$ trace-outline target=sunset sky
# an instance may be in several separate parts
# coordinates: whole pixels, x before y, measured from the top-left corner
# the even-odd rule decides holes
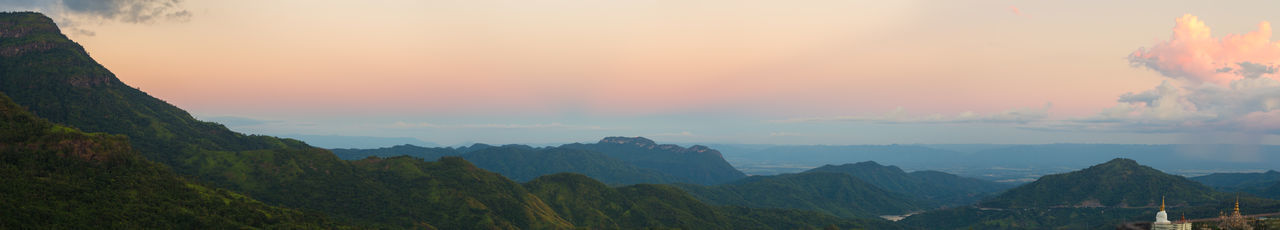
[[[295,134],[409,137],[442,144],[485,143],[559,143],[593,141],[605,136],[643,136],[666,142],[793,144],[1036,143],[1280,143],[1280,82],[1276,73],[1280,50],[1269,22],[1280,21],[1280,1],[880,1],[631,0],[599,1],[572,0],[346,1],[312,0],[0,0],[0,11],[33,10],[52,16],[69,36],[126,83],[192,112],[198,118],[221,122],[240,132],[275,135]]]

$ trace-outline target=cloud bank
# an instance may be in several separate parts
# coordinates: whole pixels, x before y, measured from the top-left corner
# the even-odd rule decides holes
[[[1176,19],[1172,37],[1148,47],[1139,48],[1127,57],[1133,67],[1153,70],[1168,78],[1155,88],[1135,93],[1126,93],[1117,99],[1117,105],[1105,109],[1093,116],[1041,124],[1035,128],[1066,130],[1080,130],[1199,133],[1204,132],[1236,132],[1264,134],[1280,134],[1280,89],[1280,82],[1276,78],[1277,67],[1274,63],[1280,62],[1280,42],[1270,42],[1272,31],[1269,22],[1259,22],[1257,30],[1241,35],[1231,34],[1221,38],[1213,38],[1208,27],[1194,15],[1185,15]]]
[[[1212,38],[1210,28],[1195,16],[1187,14],[1176,19],[1171,38],[1148,47],[1139,48],[1127,57],[1132,66],[1154,70],[1167,77],[1187,81],[1191,83],[1213,83],[1224,85],[1243,78],[1265,76],[1274,78],[1275,64],[1280,62],[1280,42],[1271,42],[1272,30],[1270,23],[1265,21],[1259,23],[1256,30],[1242,35],[1231,34],[1221,38]]]

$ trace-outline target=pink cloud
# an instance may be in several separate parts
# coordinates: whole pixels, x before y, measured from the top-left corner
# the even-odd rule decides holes
[[[1213,83],[1223,85],[1240,78],[1261,76],[1276,77],[1272,71],[1258,72],[1260,65],[1263,70],[1274,69],[1274,64],[1280,62],[1280,42],[1270,42],[1272,32],[1270,23],[1265,21],[1259,23],[1257,30],[1242,35],[1230,34],[1220,39],[1212,37],[1210,28],[1195,16],[1188,14],[1175,20],[1172,39],[1163,41],[1149,47],[1140,48],[1129,55],[1131,65],[1155,70],[1167,77],[1186,80],[1192,83]]]
[[[1009,11],[1018,16],[1024,16],[1020,9],[1014,6],[1009,6]]]

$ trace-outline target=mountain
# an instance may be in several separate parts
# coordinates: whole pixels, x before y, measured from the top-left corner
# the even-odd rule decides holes
[[[279,137],[297,139],[317,147],[329,149],[340,148],[375,148],[398,145],[412,145],[430,147],[440,146],[435,143],[422,141],[416,138],[406,137],[385,137],[363,136],[324,135],[291,134],[284,134]]]
[[[37,13],[0,13],[0,91],[38,116],[89,132],[101,132],[128,136],[131,146],[146,158],[167,165],[180,174],[215,187],[230,189],[269,204],[322,212],[344,222],[383,228],[406,227],[457,229],[462,228],[530,228],[543,226],[566,228],[572,226],[555,215],[545,212],[546,206],[522,188],[499,175],[457,162],[415,162],[411,159],[380,160],[371,158],[368,162],[351,162],[340,160],[327,150],[312,147],[295,140],[236,133],[219,124],[196,120],[187,112],[125,84],[89,56],[82,47],[66,38],[50,18]],[[422,175],[449,175],[445,177],[422,177]]]
[[[1011,189],[991,200],[983,201],[980,205],[984,207],[1005,208],[1020,208],[1035,207],[1039,208],[1063,206],[1139,207],[1153,207],[1159,205],[1162,196],[1171,206],[1194,205],[1216,201],[1213,190],[1205,186],[1180,176],[1167,174],[1147,166],[1139,165],[1135,160],[1118,158],[1108,162],[1073,172],[1045,176],[1034,182]]]
[[[1263,197],[1274,199],[1280,199],[1280,182],[1276,182],[1270,186],[1263,188],[1259,191],[1255,192],[1256,195]]]
[[[251,198],[227,190],[211,188],[188,181],[162,165],[145,159],[130,147],[128,137],[98,133],[85,133],[73,128],[54,124],[32,115],[0,93],[0,176],[0,207],[0,229],[20,229],[43,228],[67,229],[116,228],[218,229],[245,228],[341,228],[320,215],[267,205]]]
[[[16,104],[27,107],[30,112],[65,126],[4,129],[6,142],[1,146],[7,165],[1,168],[5,209],[0,210],[0,228],[28,226],[66,226],[70,228],[202,228],[276,227],[285,228],[331,228],[323,217],[269,206],[273,205],[320,212],[339,223],[379,229],[550,229],[597,228],[589,224],[574,224],[525,187],[498,174],[477,167],[459,157],[442,157],[432,163],[411,157],[368,157],[353,162],[340,159],[328,150],[316,148],[296,140],[236,133],[219,124],[197,120],[185,111],[127,85],[94,60],[80,46],[63,36],[51,19],[37,13],[0,13],[0,93],[8,94]],[[628,221],[644,226],[695,226],[696,219],[667,219],[689,213],[700,218],[706,204],[690,203],[689,195],[667,186],[641,185],[620,193],[640,200],[635,204],[648,207],[629,207],[625,211],[660,210]],[[859,227],[863,220],[852,221],[790,210],[775,211],[723,207],[726,219],[764,226],[797,226],[795,220]],[[110,134],[87,134],[103,142],[63,140],[73,129]],[[9,154],[13,148],[41,148],[49,144],[54,150],[33,155]],[[144,160],[159,162],[140,170],[143,174],[129,172],[131,166],[145,165]],[[120,152],[133,152],[137,160],[109,163],[121,158]],[[177,173],[173,177],[155,176],[167,166]],[[497,147],[477,145],[460,151],[465,153]],[[554,204],[588,202],[570,196]],[[45,138],[40,131],[48,129],[55,137]],[[158,190],[147,188],[147,183],[160,183]],[[45,160],[55,155],[66,159]],[[62,184],[63,176],[73,181]],[[609,203],[624,203],[628,201],[601,201]]]
[[[643,183],[660,184],[686,181],[665,173],[650,169],[640,168],[597,152],[579,149],[563,148],[532,148],[521,145],[508,145],[506,146],[487,148],[465,153],[462,157],[482,168],[502,174],[516,181],[528,181],[540,176],[566,172],[583,174],[607,184],[638,184]]]
[[[583,174],[607,184],[620,185],[646,183],[674,183],[679,182],[692,183],[682,178],[677,178],[665,173],[650,169],[640,168],[597,152],[579,149],[550,147],[542,148],[535,148],[523,145],[515,145],[493,146],[476,144],[469,147],[453,148],[430,148],[407,145],[400,145],[386,148],[372,149],[333,149],[334,153],[341,158],[351,160],[374,156],[380,157],[409,156],[429,160],[433,160],[446,156],[456,156],[461,157],[483,169],[499,173],[513,180],[525,182],[540,176],[566,172]]]
[[[1276,187],[1280,186],[1280,172],[1272,170],[1262,173],[1219,173],[1189,178],[1189,179],[1225,192],[1244,192],[1265,197],[1273,197],[1280,198],[1280,190],[1270,190],[1269,187]]]
[[[1129,159],[1119,158],[1074,172],[1043,176],[1039,180],[1006,191],[1001,195],[982,201],[978,205],[930,211],[908,217],[900,222],[911,226],[941,229],[1087,229],[1114,228],[1121,223],[1132,221],[1150,221],[1164,200],[1170,213],[1186,214],[1188,218],[1204,218],[1215,217],[1218,212],[1232,206],[1226,194],[1217,193],[1208,187],[1180,176],[1167,174]],[[1262,206],[1255,213],[1267,212],[1267,208],[1280,207],[1280,201],[1245,197],[1249,204]]]
[[[977,179],[960,177],[955,175],[936,171],[920,171],[907,173],[895,166],[885,166],[872,161],[858,163],[839,165],[827,165],[806,171],[807,172],[830,172],[847,174],[886,190],[911,196],[918,200],[931,201],[943,206],[954,206],[971,204],[994,193],[1007,189],[1006,185]]]
[[[385,147],[373,149],[358,149],[344,148],[330,149],[335,155],[341,159],[348,160],[358,160],[370,157],[380,157],[385,158],[399,156],[409,156],[426,160],[434,160],[446,156],[459,156],[464,152],[457,149],[444,147],[424,147],[407,144],[403,145],[397,145],[390,147]]]
[[[792,210],[747,208],[743,207],[713,206],[702,203],[680,189],[666,185],[640,184],[613,188],[580,174],[563,173],[539,177],[525,184],[530,191],[547,202],[550,206],[568,220],[583,226],[591,226],[602,229],[673,228],[684,229],[815,229],[831,226],[842,228],[897,229],[902,227],[883,220],[862,218],[846,219],[821,213]]]
[[[929,207],[923,202],[912,199],[904,195],[883,190],[874,185],[843,173],[811,172],[810,173],[788,174],[772,176],[754,176],[726,184],[710,186],[683,184],[677,185],[700,199],[713,204],[765,208],[796,209],[818,211],[846,218],[875,217],[882,215],[900,215]]]
[[[700,145],[694,145],[687,148],[669,144],[658,145],[654,141],[641,137],[607,137],[594,144],[587,144],[577,143],[563,145],[559,148],[581,149],[599,152],[616,159],[629,163],[638,167],[660,171],[696,184],[711,185],[732,181],[746,177],[744,173],[740,172],[727,162],[719,151]]]
[[[354,160],[372,156],[386,157],[406,155],[431,160],[445,156],[460,156],[482,168],[499,173],[518,181],[527,181],[539,176],[565,172],[580,173],[609,184],[671,183],[714,184],[746,176],[727,163],[716,150],[697,145],[686,148],[674,145],[659,145],[643,137],[630,138],[608,137],[595,144],[569,144],[556,147],[535,148],[523,145],[494,146],[478,144],[467,147],[454,148],[442,147],[432,148],[404,145],[374,149],[332,149],[334,153],[342,159]]]

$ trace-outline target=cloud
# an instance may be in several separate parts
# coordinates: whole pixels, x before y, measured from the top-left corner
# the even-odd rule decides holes
[[[1280,42],[1271,42],[1272,29],[1269,22],[1263,21],[1258,24],[1256,30],[1242,35],[1230,34],[1222,38],[1211,37],[1211,29],[1195,16],[1188,14],[1176,19],[1171,38],[1148,47],[1142,47],[1127,56],[1131,66],[1150,69],[1170,78],[1184,80],[1194,83],[1213,83],[1226,85],[1235,79],[1266,76],[1273,77],[1276,69],[1274,63],[1280,62]]]
[[[939,114],[916,116],[910,115],[901,107],[882,115],[874,116],[844,116],[822,117],[795,118],[772,121],[780,123],[825,122],[864,122],[890,124],[933,123],[1024,123],[1048,119],[1048,110],[1052,107],[1052,103],[1047,103],[1044,107],[1036,108],[1016,108],[989,114],[981,114],[970,111],[951,116],[947,116]]]
[[[1017,16],[1023,16],[1025,17],[1023,13],[1022,13],[1020,9],[1014,6],[1009,6],[1008,8],[1010,12]]]
[[[1076,131],[1080,130],[1179,133],[1226,132],[1264,134],[1280,134],[1280,93],[1280,82],[1276,78],[1277,66],[1273,63],[1280,58],[1280,44],[1269,41],[1271,34],[1270,24],[1265,21],[1259,24],[1257,30],[1243,35],[1228,35],[1220,39],[1211,37],[1209,27],[1193,15],[1185,15],[1177,19],[1172,40],[1159,42],[1149,48],[1140,48],[1129,56],[1130,64],[1158,72],[1169,79],[1152,89],[1135,93],[1127,93],[1118,97],[1116,105],[1105,109],[1093,116],[1036,124],[1028,127],[1036,129]]]
[[[182,0],[8,0],[0,2],[0,8],[7,10],[27,10],[41,12],[58,21],[61,27],[67,28],[70,32],[89,36],[93,36],[95,32],[79,27],[83,24],[99,24],[109,22],[118,22],[138,24],[152,23],[161,20],[183,22],[189,21],[192,16],[191,12],[182,7]]]
[[[569,125],[556,122],[543,124],[455,124],[445,125],[422,122],[418,123],[410,123],[401,121],[393,124],[392,126],[398,128],[452,128],[475,129],[563,129],[586,130],[607,130],[609,129],[600,126],[578,125]]]

